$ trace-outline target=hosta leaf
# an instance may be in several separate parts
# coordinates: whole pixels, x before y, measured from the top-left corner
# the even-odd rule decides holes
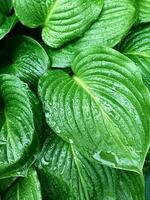
[[[43,134],[44,122],[44,118],[43,120],[44,115],[42,109],[41,102],[40,104],[39,100],[34,93],[29,90],[28,93],[29,91],[29,97],[30,101],[33,114],[34,123],[35,129],[35,133],[38,139],[37,142],[37,144],[35,145],[40,146],[41,146],[43,142]]]
[[[1,39],[8,33],[9,33],[12,28],[13,28],[17,21],[17,19],[15,15],[16,14],[11,14],[12,6],[12,0],[1,0],[0,7],[0,39]]]
[[[40,188],[40,184],[37,175],[36,171],[34,169],[30,169],[26,178],[19,178],[13,185],[4,195],[3,200],[42,200],[41,190]]]
[[[73,145],[63,141],[62,139],[54,135],[51,139],[47,139],[38,161],[38,168],[41,176],[42,186],[44,190],[43,194],[45,194],[45,199],[62,200],[86,200],[90,199],[95,200],[99,200],[97,199],[103,200],[108,199],[112,200],[116,199],[115,189],[117,184],[117,176],[116,171],[110,168],[97,164],[91,162],[79,153],[77,149]]]
[[[146,167],[147,168],[144,168],[145,182],[145,200],[149,200],[150,198],[150,167]]]
[[[64,141],[56,135],[52,135],[51,139],[48,138],[44,145],[43,149],[37,162],[38,172],[39,170],[41,184],[43,191],[44,197],[45,199],[70,200],[68,199],[75,200],[79,199],[86,200],[90,199],[95,200],[144,200],[144,191],[143,176],[136,173],[118,170],[106,167],[97,163],[91,162],[82,155],[73,144],[70,144]]]
[[[14,176],[21,176],[25,175],[28,168],[32,163],[37,152],[39,148],[38,143],[38,139],[37,135],[35,131],[33,116],[33,106],[31,100],[30,94],[27,86],[21,81],[17,77],[10,75],[0,75],[0,101],[1,105],[0,112],[0,129],[1,127],[0,134],[0,179]]]
[[[117,192],[117,200],[145,200],[145,196],[144,191],[145,193],[144,186],[144,179],[143,175],[140,175],[136,173],[120,170],[118,172],[119,187],[118,185]]]
[[[120,50],[127,56],[134,61],[140,70],[143,76],[143,80],[146,86],[150,89],[150,24],[145,25],[141,26],[140,26],[136,28],[132,31],[130,33],[122,43],[121,46]]]
[[[69,41],[81,36],[90,26],[98,17],[102,8],[103,0],[78,0],[74,1],[62,0],[49,0],[45,1],[30,0],[22,1],[18,0],[14,0],[14,6],[16,14],[22,23],[29,27],[34,28],[42,25],[42,37],[45,43],[52,47],[56,48],[60,46]]]
[[[138,9],[139,17],[139,22],[150,22],[150,0],[137,0]]]
[[[72,76],[61,70],[51,70],[42,77],[39,83],[39,96],[42,102],[47,122],[52,129],[62,138],[67,141],[75,144],[84,155],[90,159],[94,159],[101,163],[112,167],[134,171],[141,172],[146,154],[148,150],[150,141],[150,120],[150,98],[149,93],[142,81],[138,69],[133,62],[118,52],[108,48],[100,47],[86,48],[82,53],[78,54],[73,63],[72,69],[73,73]]]
[[[39,43],[33,39],[29,37],[25,36],[14,36],[6,41],[4,45],[4,48],[1,49],[0,56],[1,63],[0,64],[0,73],[14,74],[15,75],[25,82],[32,86],[34,86],[37,84],[38,80],[43,74],[46,71],[50,64],[49,59],[45,51]]]
[[[7,188],[11,186],[11,184],[17,179],[13,177],[14,178],[10,178],[2,179],[0,181],[0,191],[1,193],[5,192]]]
[[[112,47],[116,45],[126,34],[136,20],[136,14],[134,5],[132,1],[130,0],[119,0],[121,1],[115,0],[105,0],[104,3],[104,7],[101,14],[96,22],[92,25],[90,29],[85,32],[84,37],[81,38],[77,41],[59,50],[54,50],[50,48],[46,48],[49,55],[52,59],[52,67],[69,67],[72,63],[76,51],[82,51],[82,49],[88,46],[98,45],[102,45]]]

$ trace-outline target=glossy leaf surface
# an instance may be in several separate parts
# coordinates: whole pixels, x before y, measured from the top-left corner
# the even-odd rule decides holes
[[[74,1],[64,0],[50,0],[44,1],[40,0],[24,0],[26,1],[18,0],[14,0],[14,6],[16,14],[22,23],[27,26],[33,28],[40,26],[42,26],[42,37],[45,43],[52,47],[56,48],[61,46],[65,43],[70,41],[78,37],[81,37],[82,35],[98,17],[101,11],[103,4],[103,0],[78,0]]]
[[[68,142],[74,143],[85,156],[90,159],[94,159],[103,164],[116,168],[129,170],[138,172],[142,172],[143,163],[149,148],[150,140],[150,121],[150,98],[148,90],[144,85],[138,69],[134,63],[126,57],[122,55],[118,52],[109,48],[99,47],[86,49],[77,55],[73,63],[72,69],[73,75],[70,75],[61,70],[51,70],[44,75],[40,80],[39,85],[39,96],[43,104],[43,108],[45,112],[46,120],[50,127],[61,137]]]

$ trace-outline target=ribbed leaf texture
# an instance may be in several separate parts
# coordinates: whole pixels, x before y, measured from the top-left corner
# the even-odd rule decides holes
[[[70,67],[75,56],[77,51],[82,51],[85,47],[89,47],[95,45],[112,47],[116,45],[124,37],[136,20],[136,12],[135,7],[132,1],[130,0],[120,0],[122,1],[114,0],[105,0],[104,2],[104,6],[101,14],[98,19],[91,27],[91,28],[87,30],[82,38],[75,42],[63,48],[58,50],[54,50],[49,47],[46,48],[48,54],[52,59],[52,67],[60,67],[58,68]]]
[[[0,68],[0,73],[11,74],[12,74],[18,77],[25,82],[32,86],[36,87],[37,83],[39,79],[50,66],[50,62],[48,57],[45,51],[39,43],[33,39],[29,37],[25,36],[16,36],[7,40],[4,44],[4,48],[1,49],[0,54],[0,61],[1,59]]]
[[[101,165],[98,163],[91,162],[80,153],[75,146],[64,141],[56,135],[52,137],[45,142],[44,146],[37,163],[38,169],[40,173],[40,178],[42,186],[44,196],[43,197],[44,199],[61,200],[90,200],[88,199],[97,200],[144,200],[144,189],[143,178],[139,175],[135,173],[117,170]]]
[[[26,178],[20,178],[14,183],[12,187],[9,188],[7,192],[3,195],[3,200],[42,200],[41,189],[39,181],[37,175],[36,171],[34,169],[30,169],[28,173]]]
[[[0,158],[0,178],[4,178],[14,176],[21,176],[25,175],[28,168],[32,163],[37,152],[39,148],[38,136],[36,133],[37,129],[36,124],[34,126],[34,118],[33,120],[34,112],[33,107],[37,106],[30,101],[33,96],[26,85],[16,77],[12,75],[0,75],[0,97],[1,101],[0,116],[0,153],[1,151]],[[37,114],[37,120],[39,117]]]
[[[73,63],[72,69],[73,75],[71,75],[61,70],[51,70],[44,75],[40,80],[39,85],[39,96],[43,104],[43,108],[45,112],[46,120],[50,127],[61,137],[68,142],[72,143],[89,159],[93,159],[103,164],[116,168],[129,170],[141,173],[143,165],[150,143],[150,134],[149,130],[150,122],[150,98],[148,90],[144,85],[138,69],[134,63],[126,57],[122,55],[118,52],[109,48],[101,47],[95,47],[88,49],[86,49],[77,55]]]
[[[45,43],[52,47],[56,48],[59,47],[65,43],[70,41],[78,37],[81,37],[82,35],[98,17],[101,11],[103,4],[103,0],[78,0],[74,1],[64,0],[43,0],[45,1],[39,0],[24,0],[26,1],[18,0],[14,0],[14,6],[16,14],[22,23],[29,27],[34,28],[42,25],[42,37]]]
[[[140,23],[143,22],[141,23],[146,22],[150,22],[150,0],[137,0],[138,9],[139,15],[139,21]]]
[[[146,86],[150,89],[150,24],[145,24],[147,25],[141,25],[133,29],[123,42],[122,42],[120,50],[121,51],[127,56],[134,61],[140,70],[143,77],[143,80]]]

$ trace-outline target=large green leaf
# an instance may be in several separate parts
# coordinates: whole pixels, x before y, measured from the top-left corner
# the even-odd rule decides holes
[[[57,136],[53,136],[52,138],[47,140],[42,151],[37,165],[41,175],[42,186],[44,190],[43,194],[45,194],[45,199],[60,200],[87,200],[91,199],[93,200],[102,199],[100,200],[108,199],[112,200],[116,199],[115,188],[117,184],[117,178],[115,170],[110,168],[101,166],[100,164],[96,164],[91,162],[79,153],[77,149],[71,144],[65,142]]]
[[[50,65],[49,59],[45,51],[39,43],[33,39],[29,37],[25,36],[15,36],[5,41],[4,48],[1,49],[0,54],[0,61],[1,59],[0,68],[0,73],[14,74],[15,75],[25,82],[32,86],[36,86],[39,78],[40,78]]]
[[[127,56],[134,61],[140,70],[143,76],[143,80],[146,86],[150,89],[150,24],[146,24],[135,28],[136,29],[133,29],[123,42],[122,42],[120,50]]]
[[[40,26],[42,26],[42,37],[45,43],[52,47],[56,48],[59,47],[65,43],[70,41],[76,38],[81,36],[90,26],[98,17],[102,8],[103,0],[78,0],[74,1],[62,0],[49,0],[45,1],[39,0],[40,1],[34,0],[28,0],[24,1],[18,0],[14,0],[14,6],[16,14],[22,23],[27,26],[33,28]]]
[[[83,37],[77,41],[59,50],[54,50],[49,47],[46,48],[48,54],[52,59],[52,67],[69,67],[72,63],[74,56],[75,58],[76,51],[82,51],[85,47],[90,46],[88,47],[95,45],[102,45],[112,47],[116,45],[126,34],[129,30],[135,21],[136,19],[136,13],[133,1],[129,0],[119,0],[121,1],[115,0],[105,0],[104,3],[104,7],[101,14],[96,22],[92,25],[90,29],[85,32],[84,37]]]
[[[148,90],[143,83],[138,69],[133,62],[118,52],[109,48],[98,47],[84,49],[75,59],[72,68],[73,74],[72,76],[61,70],[51,70],[42,77],[39,83],[39,96],[42,102],[47,122],[52,129],[61,137],[65,140],[76,145],[82,153],[90,159],[94,159],[103,164],[117,168],[140,172],[142,171],[143,163],[149,148],[150,140],[150,98]]]
[[[1,0],[0,5],[0,39],[1,39],[8,33],[9,33],[12,28],[13,28],[17,21],[17,19],[15,15],[16,14],[11,14],[12,6],[12,0]]]
[[[37,162],[38,170],[40,173],[40,178],[44,196],[43,198],[47,199],[58,200],[90,200],[88,199],[97,200],[144,200],[144,189],[143,178],[139,175],[135,173],[112,169],[99,164],[100,163],[91,162],[82,155],[73,144],[69,144],[54,134],[50,139],[48,138],[44,145],[43,149]]]
[[[35,131],[33,115],[34,117],[33,108],[36,105],[32,105],[31,98],[33,98],[33,94],[31,97],[31,93],[26,85],[16,77],[12,75],[0,75],[0,106],[1,104],[0,113],[0,154],[0,179],[14,176],[21,176],[25,175],[28,168],[32,163],[35,158],[36,153],[39,149],[38,143],[38,138],[36,133],[37,127]]]
[[[143,22],[150,22],[150,0],[139,0],[135,1],[137,2],[139,17],[139,21],[140,23]]]
[[[30,169],[26,178],[22,178],[18,179],[8,191],[4,194],[3,199],[4,200],[42,200],[41,189],[39,181],[37,175],[36,171],[34,169]]]

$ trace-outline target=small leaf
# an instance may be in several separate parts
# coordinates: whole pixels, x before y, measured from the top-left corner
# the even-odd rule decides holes
[[[150,95],[143,83],[138,69],[133,62],[118,52],[109,48],[101,47],[85,48],[75,59],[72,68],[73,74],[72,76],[61,70],[51,70],[44,75],[40,80],[39,85],[39,96],[42,102],[47,122],[52,129],[61,137],[68,142],[73,142],[88,159],[93,159],[103,164],[116,168],[129,170],[141,173],[143,165],[150,143],[150,134],[149,130],[150,126]]]
[[[12,187],[10,187],[6,193],[4,195],[3,200],[42,200],[41,189],[39,181],[37,175],[36,171],[34,169],[30,169],[26,178],[20,178],[14,183]]]
[[[144,25],[141,25],[132,30],[129,34],[121,44],[120,51],[121,51],[127,56],[134,61],[137,66],[139,69],[143,77],[143,80],[145,84],[149,89],[150,91],[150,25],[148,24]]]
[[[22,80],[27,83],[31,86],[36,86],[37,83],[39,79],[47,69],[48,68],[50,64],[49,59],[45,51],[39,43],[33,39],[29,37],[25,36],[15,36],[5,41],[4,48],[3,48],[0,53],[0,57],[1,61],[0,66],[0,73],[11,74],[12,74],[18,77]]]
[[[35,28],[42,25],[42,38],[46,44],[52,47],[57,48],[70,41],[78,37],[81,37],[82,35],[98,17],[101,11],[103,4],[103,0],[78,0],[74,1],[62,0],[47,0],[49,1],[25,0],[27,1],[14,0],[14,6],[16,14],[20,21],[25,25],[31,28]]]
[[[11,30],[15,25],[18,20],[17,19],[15,15],[16,14],[12,14],[11,16],[12,4],[12,0],[1,0],[0,7],[0,39],[2,39],[5,35],[11,31]]]
[[[115,0],[105,0],[104,3],[104,7],[101,14],[96,22],[85,32],[84,36],[75,42],[61,49],[57,50],[52,49],[49,47],[46,48],[47,52],[49,56],[52,60],[52,67],[64,68],[65,67],[70,67],[75,56],[78,51],[82,51],[85,47],[89,47],[95,45],[112,47],[114,46],[121,41],[121,39],[125,36],[136,20],[136,12],[134,4],[131,0],[119,0],[121,1]]]
[[[33,106],[31,100],[32,96],[29,98],[29,90],[27,86],[21,81],[16,77],[12,75],[0,75],[0,90],[1,114],[0,141],[0,179],[5,178],[20,176],[24,176],[26,173],[29,167],[33,162],[38,151],[39,151],[38,140],[37,134],[35,133],[35,129],[33,115]]]

